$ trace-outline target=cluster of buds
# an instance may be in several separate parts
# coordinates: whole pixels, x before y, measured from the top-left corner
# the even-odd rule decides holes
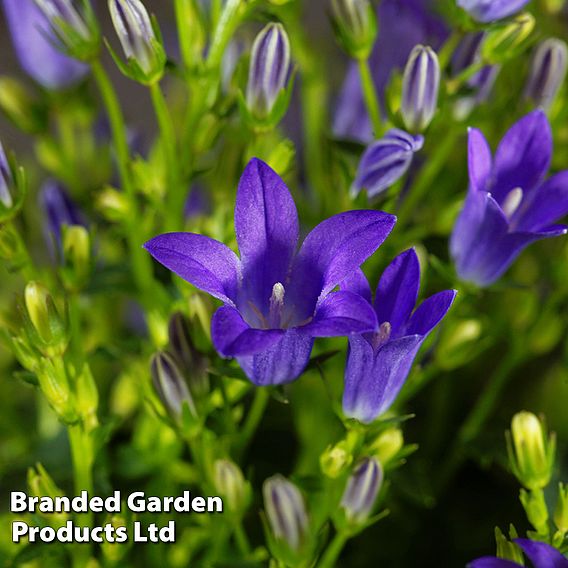
[[[338,41],[349,56],[359,60],[368,58],[372,50],[377,34],[377,27],[376,16],[372,4],[367,0],[332,0],[332,22],[336,36]]]
[[[304,499],[298,487],[281,475],[276,475],[264,481],[263,492],[266,516],[270,530],[267,535],[272,554],[286,565],[297,565],[300,560],[306,557],[310,546],[310,528],[309,519]]]
[[[37,5],[47,18],[55,36],[60,43],[62,51],[72,57],[81,61],[90,62],[97,58],[100,51],[101,35],[96,16],[89,0],[82,0],[80,10],[72,0],[35,0]]]
[[[10,162],[0,141],[0,223],[10,219],[19,211],[23,203],[26,191],[26,185],[23,170]]]
[[[140,0],[109,0],[109,8],[114,26],[127,60],[125,64],[109,46],[111,54],[117,65],[125,75],[136,81],[146,85],[154,84],[162,78],[167,60],[160,31],[154,18],[149,15],[145,7]]]
[[[548,436],[543,422],[535,415],[529,412],[524,411],[516,414],[512,420],[511,431],[506,434],[510,469],[523,486],[530,490],[539,490],[547,486],[550,481],[553,470],[555,455],[556,439],[553,433]]]
[[[283,26],[278,23],[271,23],[264,28],[255,39],[252,49],[246,93],[246,103],[241,99],[241,106],[246,120],[256,129],[270,128],[280,121],[287,109],[292,91],[291,70],[291,54],[289,38]]]
[[[533,16],[527,13],[518,16],[510,22],[494,26],[487,31],[486,37],[483,43],[482,52],[483,60],[490,64],[502,63],[517,56],[526,49],[535,26],[535,20]]]
[[[566,77],[568,61],[568,46],[564,41],[554,38],[549,38],[538,45],[535,50],[530,69],[530,74],[525,89],[525,98],[530,99],[535,105],[545,109],[549,109],[554,101]]]
[[[412,51],[405,67],[403,78],[401,112],[404,124],[410,132],[420,132],[425,130],[431,122],[437,110],[440,80],[440,68],[437,55],[432,48],[418,44]]]

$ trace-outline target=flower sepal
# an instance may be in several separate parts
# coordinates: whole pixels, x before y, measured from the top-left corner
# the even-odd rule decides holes
[[[530,13],[523,13],[516,17],[512,21],[505,23],[497,24],[488,30],[481,51],[483,61],[492,64],[504,63],[518,56],[525,51],[532,40],[532,33],[535,27],[535,19]]]
[[[364,60],[368,58],[373,48],[377,35],[378,28],[376,15],[372,4],[367,0],[332,0],[332,8],[331,21],[337,41],[349,56],[355,59]]]

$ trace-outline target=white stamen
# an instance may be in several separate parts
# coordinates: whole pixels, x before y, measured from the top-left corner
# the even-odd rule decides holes
[[[269,322],[271,327],[280,327],[282,310],[284,304],[285,290],[284,286],[280,282],[276,282],[273,287],[269,305]]]
[[[378,332],[375,333],[373,337],[372,343],[375,350],[382,346],[385,343],[389,341],[391,335],[392,329],[390,322],[384,322],[380,324]]]
[[[519,207],[522,201],[523,197],[523,191],[519,186],[509,192],[504,201],[502,208],[503,212],[508,219],[512,217]]]

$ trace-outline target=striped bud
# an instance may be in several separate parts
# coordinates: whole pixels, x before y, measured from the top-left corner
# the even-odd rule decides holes
[[[250,64],[246,96],[247,106],[251,114],[259,118],[264,118],[269,116],[274,108],[277,101],[287,86],[290,74],[290,43],[284,27],[280,24],[273,23],[266,26],[257,36],[253,45]]]
[[[13,188],[13,178],[10,166],[7,159],[2,143],[0,141],[0,204],[4,206],[7,210],[12,208],[14,201],[12,194]]]
[[[277,475],[265,480],[263,487],[263,494],[266,513],[273,535],[277,541],[283,541],[294,551],[298,551],[306,539],[308,528],[308,518],[303,496],[296,486],[281,475]]]
[[[357,195],[362,189],[366,189],[369,197],[375,197],[383,192],[403,176],[411,165],[414,153],[422,148],[424,140],[421,135],[414,136],[398,129],[392,129],[381,139],[370,145],[365,151],[360,161],[356,177],[351,190],[352,195]]]
[[[532,100],[537,106],[547,109],[552,105],[566,77],[568,58],[568,47],[564,41],[554,38],[550,38],[539,44],[535,50],[531,65],[529,77],[525,89],[525,97]]]
[[[404,71],[403,82],[401,111],[403,120],[408,130],[412,132],[422,131],[430,124],[437,109],[440,79],[440,69],[437,54],[428,46],[417,45],[412,51],[410,55]]]
[[[132,78],[149,82],[153,82],[162,76],[165,64],[165,55],[161,44],[156,36],[150,17],[145,7],[140,0],[109,0],[109,8],[113,24],[124,52],[132,71]]]
[[[247,504],[249,495],[249,490],[241,470],[234,462],[224,459],[216,461],[214,465],[214,474],[215,488],[228,507],[229,511],[238,513],[243,511]]]
[[[181,419],[183,412],[183,407],[184,403],[188,405],[190,411],[195,417],[196,413],[194,403],[186,383],[175,361],[172,356],[165,352],[159,352],[152,357],[151,364],[151,372],[154,388],[169,415],[176,420]]]
[[[383,474],[382,467],[376,458],[364,458],[356,467],[348,481],[346,488],[341,500],[341,506],[345,512],[348,522],[355,524],[361,524],[367,519],[373,507],[383,481]]]

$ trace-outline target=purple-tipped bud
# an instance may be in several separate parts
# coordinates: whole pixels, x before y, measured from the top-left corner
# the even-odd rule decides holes
[[[10,209],[14,205],[14,200],[12,194],[13,182],[13,178],[11,170],[1,142],[0,143],[0,202],[6,209]]]
[[[479,22],[485,23],[506,18],[520,11],[530,0],[458,0],[457,4],[469,13],[473,18]]]
[[[369,0],[332,0],[331,4],[332,8],[332,22],[335,29],[336,35],[340,43],[349,55],[355,58],[367,58],[372,50],[377,33],[376,15],[374,9]]]
[[[346,488],[341,500],[341,506],[345,512],[348,521],[354,524],[361,524],[367,519],[373,507],[383,480],[383,473],[381,465],[376,458],[364,458],[356,467],[348,481]]]
[[[291,56],[289,39],[284,28],[281,24],[271,23],[264,28],[257,36],[253,45],[250,64],[246,98],[247,105],[251,113],[257,117],[264,118],[270,114],[282,92],[286,89],[290,74],[290,62]]]
[[[57,30],[57,22],[64,23],[74,30],[78,35],[87,40],[90,39],[90,31],[87,25],[71,0],[35,0],[35,2],[55,28]]]
[[[352,195],[356,195],[365,188],[369,197],[374,197],[383,192],[403,176],[410,166],[415,152],[419,151],[423,147],[424,138],[420,135],[413,136],[399,129],[393,129],[388,131],[384,137],[370,145],[365,151],[359,164],[357,175],[351,190]]]
[[[181,369],[188,378],[190,390],[194,396],[199,397],[206,395],[209,391],[209,378],[207,372],[208,360],[196,348],[192,339],[190,329],[189,322],[183,314],[176,312],[171,318],[168,325],[169,345],[170,351],[179,364]]]
[[[308,517],[303,497],[300,491],[296,486],[281,475],[276,475],[264,481],[263,493],[265,508],[268,521],[273,534],[276,540],[284,542],[294,551],[298,551],[304,542],[308,531]]]
[[[46,214],[46,229],[53,237],[61,251],[62,243],[62,230],[64,226],[85,225],[82,215],[76,204],[72,200],[61,184],[53,180],[48,180],[43,185],[40,191],[40,203]]]
[[[150,76],[163,70],[163,60],[160,45],[157,39],[148,13],[144,5],[138,0],[109,0],[109,8],[114,26],[127,59],[137,63],[143,73]]]
[[[547,109],[552,105],[566,77],[568,58],[568,47],[564,41],[555,38],[551,38],[544,41],[538,45],[535,51],[531,66],[530,73],[525,89],[525,97],[534,101],[535,105]]]
[[[422,131],[429,125],[437,109],[440,78],[440,69],[437,54],[428,46],[417,45],[410,54],[404,71],[401,110],[404,123],[410,132]]]
[[[153,384],[156,392],[165,408],[172,418],[179,420],[182,416],[184,402],[188,405],[190,411],[194,416],[196,413],[194,403],[186,383],[173,357],[167,353],[163,352],[158,352],[152,357],[151,364],[151,372]]]
[[[59,51],[54,45],[57,39],[48,19],[42,10],[36,5],[35,0],[2,0],[3,6],[16,54],[22,67],[33,79],[46,88],[51,89],[61,89],[69,87],[78,82],[88,72],[88,67],[68,57]]]

